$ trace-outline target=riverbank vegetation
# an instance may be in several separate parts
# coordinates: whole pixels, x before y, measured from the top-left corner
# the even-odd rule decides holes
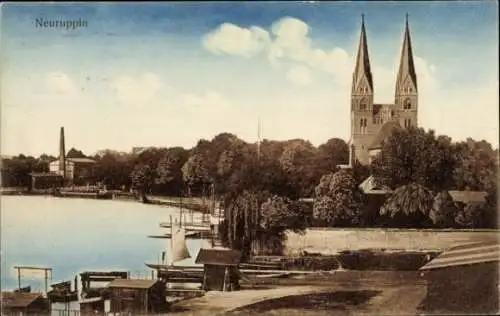
[[[338,165],[347,164],[349,159],[348,145],[342,139],[334,138],[317,147],[306,140],[298,139],[283,141],[263,140],[260,144],[248,143],[229,133],[222,133],[209,140],[202,139],[191,150],[180,147],[160,148],[147,148],[131,153],[103,150],[89,157],[75,149],[69,151],[67,157],[88,157],[96,161],[91,171],[92,178],[110,190],[128,191],[132,189],[142,195],[201,197],[215,196],[227,213],[223,231],[227,243],[237,248],[245,247],[259,236],[261,244],[273,244],[288,229],[300,231],[311,226],[344,227],[391,227],[496,228],[498,151],[485,141],[468,140],[455,143],[447,136],[436,136],[433,131],[412,128],[396,132],[384,142],[380,154],[369,167],[356,164],[349,169],[339,169]],[[48,172],[48,163],[57,158],[46,155],[37,158],[21,155],[2,159],[2,186],[29,187],[29,172]],[[486,191],[486,203],[470,203],[453,200],[449,190]],[[388,190],[384,195],[366,195],[358,187],[369,175],[373,176],[376,186]],[[314,203],[306,203],[299,198],[314,198]]]

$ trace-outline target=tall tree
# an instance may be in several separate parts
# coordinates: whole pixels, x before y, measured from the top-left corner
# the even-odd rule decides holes
[[[182,167],[183,179],[187,183],[189,190],[193,193],[203,194],[203,190],[205,189],[207,185],[213,181],[209,174],[209,169],[203,156],[198,153],[196,153],[190,157]]]
[[[149,165],[145,164],[137,164],[134,168],[131,174],[132,184],[133,188],[134,188],[138,191],[142,201],[146,202],[146,193],[149,193],[154,181],[154,172]]]
[[[362,196],[351,170],[347,170],[343,169],[333,174],[327,174],[322,177],[315,191],[316,195],[313,209],[314,217],[329,226],[347,226],[359,225],[362,221]]]
[[[498,151],[493,150],[492,145],[483,140],[478,142],[470,138],[463,142],[457,144],[458,150],[458,164],[454,171],[453,175],[457,190],[474,190],[490,192],[496,190],[496,187],[498,179]]]
[[[333,138],[328,140],[325,144],[323,144],[318,147],[317,161],[316,163],[320,171],[321,175],[337,171],[337,166],[343,164],[349,164],[349,149],[347,144],[344,140],[337,138]]]
[[[437,139],[432,130],[426,132],[424,129],[411,127],[412,128],[401,130],[395,130],[389,138],[383,145],[380,153],[371,165],[372,173],[379,184],[395,189],[401,186],[415,183],[427,187],[436,192],[452,188],[453,184],[451,176],[455,167],[456,161],[453,147],[449,138],[445,137],[438,137]]]
[[[164,155],[160,160],[156,169],[157,175],[156,182],[163,187],[162,193],[178,195],[182,194],[184,181],[183,178],[182,167],[187,162],[189,155],[188,151],[181,147],[174,147],[168,149]]]
[[[287,177],[290,184],[295,190],[298,196],[309,197],[313,195],[315,187],[321,176],[317,167],[316,162],[317,149],[309,142],[301,140],[290,140],[285,147],[280,158],[280,164]]]

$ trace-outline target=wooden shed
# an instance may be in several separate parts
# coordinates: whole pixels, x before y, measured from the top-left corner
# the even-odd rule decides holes
[[[427,282],[427,295],[422,304],[422,309],[428,313],[467,314],[496,314],[499,310],[499,278],[500,244],[496,241],[491,241],[458,246],[445,251],[420,269]]]
[[[110,310],[109,312],[114,314],[119,313],[123,315],[131,314],[135,315],[142,314],[157,314],[166,312],[168,306],[166,300],[166,288],[165,283],[157,280],[121,279],[116,279],[108,285],[109,290]]]
[[[204,265],[203,283],[202,288],[206,291],[231,291],[239,289],[239,277],[238,268],[241,258],[241,252],[236,250],[216,249],[200,249],[197,257],[195,263]]]
[[[50,304],[48,300],[43,297],[41,293],[17,292],[1,292],[1,314],[6,316],[23,315],[46,315],[50,313]]]

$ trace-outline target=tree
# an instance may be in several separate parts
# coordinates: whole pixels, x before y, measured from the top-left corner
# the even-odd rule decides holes
[[[425,187],[416,183],[412,183],[400,187],[391,193],[382,207],[380,211],[381,215],[390,217],[392,220],[392,224],[394,224],[398,227],[425,227],[429,221],[429,214],[433,206],[434,198],[432,191]]]
[[[395,130],[393,133],[383,145],[380,153],[375,159],[371,166],[373,176],[380,185],[385,185],[393,189],[412,183],[414,183],[427,187],[436,192],[452,188],[453,187],[452,174],[456,164],[455,150],[448,137],[441,136],[436,138],[432,130],[427,132],[420,128],[412,128],[401,130]]]
[[[438,193],[434,199],[433,206],[429,214],[429,216],[435,226],[440,227],[446,228],[450,228],[455,226],[455,218],[457,215],[458,210],[448,191],[443,191]]]
[[[462,190],[473,190],[491,192],[492,190],[496,190],[496,186],[498,179],[498,152],[492,149],[492,145],[483,140],[479,142],[469,138],[464,142],[457,144],[458,150],[458,161],[457,166],[454,170],[453,175],[454,181],[457,189]]]
[[[263,202],[266,198],[267,194],[263,192],[249,191],[244,191],[240,193],[227,195],[223,203],[225,215],[223,224],[221,228],[221,238],[224,243],[232,249],[241,250],[244,258],[248,258],[251,252],[252,240],[256,240],[259,235],[260,209]]]
[[[306,227],[307,222],[306,219],[306,215],[304,211],[304,207],[301,203],[293,201],[285,197],[281,197],[277,195],[273,195],[266,200],[262,205],[261,210],[261,220],[260,225],[262,229],[274,232],[277,235],[281,234],[286,230],[292,230],[296,232],[302,232]]]
[[[156,182],[164,187],[163,188],[162,192],[170,194],[179,195],[182,193],[183,183],[184,185],[182,168],[188,159],[189,154],[188,151],[181,147],[175,147],[167,149],[164,155],[159,161],[156,169],[157,175]]]
[[[66,158],[86,158],[85,154],[81,151],[74,148],[71,148],[66,155]]]
[[[120,189],[123,187],[129,187],[131,184],[131,173],[134,167],[132,162],[132,158],[130,155],[109,150],[104,150],[95,156],[96,163],[93,167],[92,174],[100,181],[110,189]]]
[[[150,166],[146,164],[137,164],[134,168],[131,174],[132,184],[133,188],[135,188],[139,193],[142,201],[146,202],[146,198],[145,194],[149,192],[154,181],[154,173]]]
[[[362,220],[361,216],[362,206],[362,196],[358,188],[352,172],[344,169],[332,174],[324,175],[321,179],[319,184],[316,188],[316,196],[313,209],[314,217],[322,221],[329,226],[350,226],[360,224]]]
[[[190,157],[182,167],[183,179],[188,184],[188,188],[198,190],[198,194],[200,189],[204,189],[206,184],[210,183],[212,180],[209,175],[209,171],[203,156],[198,153],[196,153]]]
[[[321,175],[328,173],[337,171],[337,166],[343,164],[349,164],[349,149],[347,144],[344,140],[337,138],[333,138],[328,140],[325,144],[323,144],[318,147],[317,159],[316,163],[320,171]]]
[[[282,153],[279,161],[281,166],[287,177],[290,184],[295,190],[298,196],[309,197],[314,193],[314,188],[319,180],[321,175],[318,172],[316,161],[317,149],[309,142],[301,140],[292,140],[287,143]]]

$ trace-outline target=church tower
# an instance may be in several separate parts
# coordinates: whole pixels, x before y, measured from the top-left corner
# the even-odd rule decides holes
[[[401,126],[407,128],[411,126],[418,126],[418,97],[417,78],[415,70],[408,20],[408,15],[406,15],[406,21],[403,44],[399,68],[396,80],[395,95],[395,104],[398,112],[399,122]]]
[[[353,155],[357,160],[363,163],[368,161],[368,149],[372,136],[370,135],[372,128],[373,96],[373,82],[370,64],[364,19],[364,15],[362,15],[360,40],[357,55],[356,63],[353,75],[351,95],[351,142],[350,146],[354,152]]]

